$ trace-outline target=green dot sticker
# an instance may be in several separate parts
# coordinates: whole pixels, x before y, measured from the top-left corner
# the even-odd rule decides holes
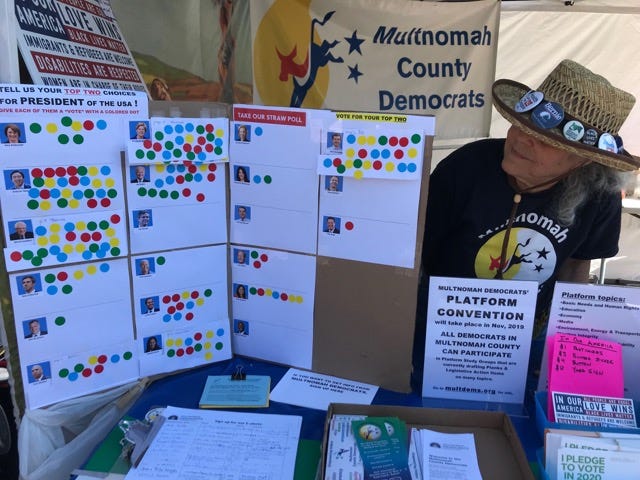
[[[264,177],[264,181],[266,184],[270,184],[272,181],[272,177],[269,175],[265,175]]]
[[[64,294],[69,294],[73,291],[73,287],[70,285],[64,285],[61,289]]]
[[[150,150],[146,154],[147,159],[152,160],[154,160],[156,155],[154,154],[156,153]]]
[[[81,135],[77,134],[73,136],[73,142],[78,145],[82,144],[84,141],[84,137]]]
[[[68,369],[64,368],[59,371],[59,376],[62,378],[66,378],[69,374],[70,373]]]
[[[121,250],[117,247],[115,247],[111,249],[111,255],[115,257],[119,256],[121,254]]]
[[[95,221],[91,221],[87,223],[87,229],[90,231],[95,231],[98,227],[98,226]]]
[[[37,267],[41,266],[43,262],[41,257],[34,257],[31,261],[32,265],[36,267]]]
[[[214,138],[215,140],[215,135],[212,133],[208,133],[206,136],[206,140],[209,142],[213,142]]]
[[[147,192],[147,189],[143,187],[139,187],[137,191],[138,195],[142,197],[146,196]]]
[[[112,199],[117,197],[118,193],[119,192],[115,189],[109,189],[107,192],[107,196]]]
[[[93,243],[89,245],[89,251],[93,252],[91,253],[97,253],[100,248],[98,244],[97,243]]]
[[[95,192],[91,189],[86,189],[84,192],[84,197],[88,199],[93,198],[95,194]]]
[[[202,350],[203,347],[202,346],[200,343],[198,343],[194,346],[194,350],[198,352]]]
[[[164,134],[160,131],[156,131],[154,135],[155,139],[158,140],[162,140],[164,138]]]
[[[29,260],[33,258],[34,257],[34,253],[30,250],[27,250],[23,252],[22,255],[25,260]]]
[[[386,145],[388,142],[388,138],[385,136],[380,136],[378,139],[378,143],[381,145]]]
[[[175,158],[180,158],[182,155],[182,150],[177,148],[175,148],[172,153]]]
[[[131,359],[133,355],[132,352],[128,351],[123,354],[123,358],[126,360],[130,360]]]
[[[222,153],[222,148],[220,147],[215,147],[214,149],[214,153],[218,155],[221,155]]]
[[[68,135],[64,134],[62,134],[58,136],[58,142],[61,144],[65,145],[69,143],[69,139]]]
[[[56,278],[55,274],[49,273],[51,274],[46,274],[44,278],[45,282],[50,284],[54,282],[55,282]]]
[[[251,295],[255,295],[257,293],[257,289],[254,287],[250,287],[249,292]]]
[[[221,342],[217,342],[215,345],[215,349],[218,350],[222,350],[223,346],[223,343]]]
[[[419,143],[421,139],[421,135],[416,133],[411,136],[411,141],[413,144],[417,144]]]
[[[193,175],[191,173],[187,173],[186,175],[185,173],[185,179],[188,183],[189,182],[193,181]]]
[[[54,321],[57,326],[61,326],[65,324],[66,323],[66,319],[64,317],[60,316],[54,320]]]
[[[175,355],[175,351],[172,349],[170,349],[169,351],[168,349],[167,356],[170,358],[174,356]]]
[[[37,250],[37,255],[42,258],[43,258],[47,257],[49,252],[48,251],[46,248],[41,248]]]
[[[83,176],[87,175],[88,171],[87,167],[85,166],[79,166],[77,169],[77,173],[82,176]]]
[[[30,126],[30,131],[33,133],[37,134],[41,132],[42,130],[42,126],[38,123],[32,123]]]
[[[99,222],[99,228],[102,230],[106,230],[108,227],[109,229],[109,222],[105,220],[103,220]]]
[[[205,130],[203,125],[198,125],[196,128],[196,132],[200,134],[202,134],[206,131]]]
[[[56,202],[59,208],[66,208],[68,205],[68,201],[64,198],[59,198]]]
[[[258,251],[254,251],[256,250],[250,252],[252,253],[250,254],[253,259],[254,259],[258,258],[259,254]]]
[[[187,153],[187,156],[186,154],[188,160],[194,160],[195,158],[195,153],[192,151],[191,151]]]
[[[66,127],[67,127],[71,126],[72,122],[72,118],[68,116],[65,116],[61,118],[61,124]]]
[[[80,363],[79,363],[74,366],[74,371],[78,373],[82,372],[83,368],[84,370],[84,365]]]
[[[28,208],[32,210],[34,210],[38,208],[39,206],[39,202],[35,200],[29,200],[27,203]]]
[[[353,163],[354,167],[358,169],[362,167],[362,161],[359,159],[355,159]]]
[[[32,184],[37,187],[41,187],[44,186],[44,179],[39,177],[40,178],[34,178]]]
[[[210,289],[206,289],[204,292],[204,294],[206,297],[210,297],[213,293],[214,292]]]
[[[178,191],[172,191],[170,195],[171,198],[175,200],[179,198],[180,195]]]
[[[164,265],[166,262],[166,258],[162,256],[158,256],[160,257],[157,257],[156,262],[158,265]]]
[[[148,196],[152,198],[156,197],[158,193],[156,189],[149,189],[148,194]]]
[[[163,189],[159,193],[159,197],[164,199],[168,198],[169,194],[169,192],[168,191]]]
[[[337,172],[341,174],[345,172],[345,170],[346,170],[344,165],[342,164],[338,166],[336,170],[337,170]]]
[[[173,142],[171,141],[166,141],[164,147],[165,145],[165,149],[170,150],[172,150],[174,147],[175,146]]]
[[[145,152],[141,149],[137,149],[135,153],[136,158],[141,159],[143,159],[145,155]]]

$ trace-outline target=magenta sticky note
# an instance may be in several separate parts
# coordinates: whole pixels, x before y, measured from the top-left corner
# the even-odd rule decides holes
[[[566,334],[556,334],[553,338],[550,358],[548,408],[548,417],[550,421],[554,421],[552,398],[551,392],[560,392],[613,397],[624,397],[624,385],[622,355],[622,346],[616,342]]]

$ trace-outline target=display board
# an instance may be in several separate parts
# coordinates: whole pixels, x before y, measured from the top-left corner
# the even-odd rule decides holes
[[[14,126],[19,130],[17,142],[1,145],[4,185],[0,185],[5,260],[16,341],[27,408],[36,408],[145,376],[167,373],[230,357],[231,352],[408,391],[418,258],[422,235],[421,207],[427,198],[421,181],[429,170],[429,153],[435,126],[434,117],[386,115],[235,105],[230,117],[198,117],[181,109],[209,114],[211,104],[163,104],[162,108],[181,117],[148,116],[143,95],[131,93],[131,99],[117,102],[130,109],[111,119],[102,117],[116,102],[30,86],[5,86],[3,103],[14,109],[0,119],[7,142]],[[344,362],[334,363],[336,339],[349,329],[371,329],[374,324],[384,335],[345,337]],[[57,105],[46,112],[21,105]],[[364,301],[373,291],[381,303]],[[393,327],[388,328],[387,315],[394,315]],[[375,355],[389,345],[395,345],[383,355]]]

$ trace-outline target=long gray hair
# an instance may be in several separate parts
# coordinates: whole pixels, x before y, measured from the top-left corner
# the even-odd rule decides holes
[[[574,171],[562,181],[564,187],[557,200],[557,213],[559,222],[566,226],[570,226],[574,223],[577,209],[590,198],[598,197],[605,193],[616,192],[620,194],[627,178],[626,172],[619,171],[601,164],[592,162]]]

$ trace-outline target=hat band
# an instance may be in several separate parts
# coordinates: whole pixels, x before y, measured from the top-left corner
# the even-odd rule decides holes
[[[545,100],[543,92],[535,92],[529,91],[520,99],[515,110],[524,115],[528,115],[531,122],[535,125],[546,130],[557,130],[563,138],[589,146],[595,147],[616,154],[624,154],[622,138],[585,123],[574,116],[566,112],[562,106],[556,102]],[[535,101],[530,100],[535,97]]]

